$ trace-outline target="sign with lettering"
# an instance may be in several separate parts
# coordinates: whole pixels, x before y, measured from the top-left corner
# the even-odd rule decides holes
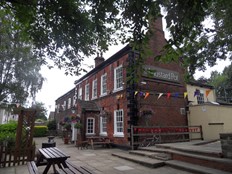
[[[165,69],[156,67],[155,66],[145,65],[144,68],[145,70],[144,75],[148,77],[164,80],[173,82],[180,83],[180,76],[178,72]]]

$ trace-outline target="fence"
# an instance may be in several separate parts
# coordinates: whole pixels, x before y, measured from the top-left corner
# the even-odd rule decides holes
[[[132,126],[131,131],[132,129],[131,136],[131,143],[132,149],[133,149],[139,146],[141,147],[154,145],[158,143],[165,143],[178,142],[194,140],[203,140],[202,130],[202,126],[181,126],[161,127],[148,127],[136,126]]]
[[[0,168],[3,167],[8,167],[13,166],[26,164],[27,161],[34,161],[35,155],[35,145],[33,145],[30,147],[16,148],[18,149],[17,151],[15,147],[8,147],[5,145],[0,145]]]

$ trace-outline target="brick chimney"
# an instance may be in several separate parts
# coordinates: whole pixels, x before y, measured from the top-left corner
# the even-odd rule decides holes
[[[105,60],[102,55],[102,52],[100,57],[98,53],[97,56],[94,60],[95,60],[95,67],[96,67],[101,64],[101,63],[105,61]]]

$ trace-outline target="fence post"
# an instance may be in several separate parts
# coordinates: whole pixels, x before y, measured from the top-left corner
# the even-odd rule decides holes
[[[203,140],[203,136],[202,125],[200,125],[200,130],[201,140]]]
[[[131,127],[131,138],[132,144],[131,142],[132,148],[133,151],[134,149],[134,128],[132,124]]]

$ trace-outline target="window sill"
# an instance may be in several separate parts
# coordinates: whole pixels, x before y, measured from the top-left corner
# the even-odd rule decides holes
[[[123,138],[124,136],[123,132],[122,134],[116,133],[118,134],[113,134],[113,137],[119,137]]]
[[[107,135],[107,133],[100,133],[100,136],[106,137]]]
[[[123,90],[123,87],[122,87],[115,89],[112,91],[113,93]]]

